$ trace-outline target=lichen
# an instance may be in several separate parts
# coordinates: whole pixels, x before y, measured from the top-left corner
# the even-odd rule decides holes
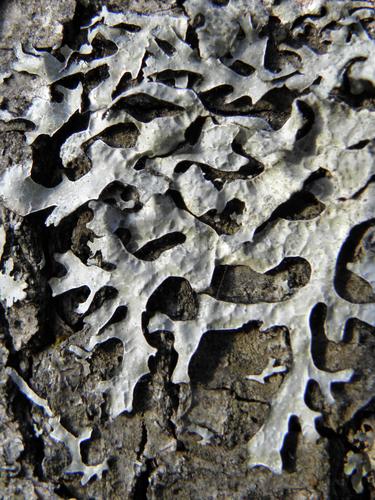
[[[350,65],[350,84],[357,93],[366,85],[375,85],[371,62],[375,56],[374,44],[358,21],[368,14],[366,1],[352,9],[355,2],[327,2],[324,16],[303,18],[291,31],[301,30],[301,24],[314,24],[325,36],[326,50],[322,53],[286,42],[279,49],[294,56],[276,72],[266,68],[268,37],[260,32],[271,14],[267,2],[230,2],[226,8],[199,0],[187,0],[184,5],[190,20],[200,15],[204,24],[197,28],[198,46],[188,44],[188,16],[115,14],[104,8],[86,29],[87,41],[78,51],[62,46],[58,57],[46,51],[18,49],[15,70],[31,73],[40,79],[40,95],[36,96],[23,118],[35,123],[35,128],[25,134],[30,145],[41,135],[52,136],[76,114],[89,116],[87,125],[67,137],[60,149],[62,181],[54,187],[47,188],[32,180],[33,161],[16,165],[1,174],[0,190],[3,203],[22,216],[50,207],[46,225],[56,224],[87,202],[94,218],[87,225],[95,237],[88,244],[91,256],[84,262],[71,251],[54,257],[67,270],[64,276],[49,280],[54,296],[86,285],[89,295],[75,310],[84,316],[84,333],[81,346],[70,346],[75,355],[89,356],[95,346],[113,337],[122,341],[124,354],[120,370],[113,378],[99,384],[96,391],[110,393],[110,417],[132,409],[134,386],[148,370],[148,359],[155,351],[142,333],[142,316],[152,293],[170,276],[185,278],[197,293],[198,317],[179,322],[157,312],[149,321],[149,333],[161,330],[173,331],[178,360],[171,379],[176,383],[189,383],[188,367],[205,331],[235,329],[252,320],[262,321],[264,330],[277,324],[289,327],[294,362],[288,371],[269,360],[260,376],[249,376],[249,384],[280,372],[285,379],[273,400],[267,421],[249,441],[249,465],[263,465],[278,473],[283,469],[280,453],[292,414],[299,417],[305,439],[317,439],[315,420],[320,414],[306,406],[305,389],[312,378],[318,383],[328,403],[334,403],[330,384],[351,380],[352,370],[330,373],[316,367],[311,352],[310,314],[319,302],[327,306],[326,326],[328,339],[339,343],[347,319],[354,317],[371,323],[371,304],[354,304],[339,296],[334,285],[338,253],[354,226],[374,217],[374,146],[375,112],[351,107],[332,98]],[[243,304],[220,301],[209,292],[212,276],[217,265],[242,265],[264,274],[294,256],[304,260],[311,268],[310,282],[297,290],[285,282],[286,300]],[[289,118],[276,130],[264,117],[227,111],[241,99],[254,106],[275,88],[296,92]],[[320,202],[320,214],[296,220],[277,217],[274,212],[302,189]],[[73,456],[68,472],[83,472],[83,482],[105,469],[91,470],[81,462],[79,443],[90,436],[88,431],[76,439],[53,420],[51,436],[66,443]],[[272,10],[282,22],[291,24],[298,16],[316,16],[324,2],[295,2],[282,2]],[[105,130],[121,124],[136,127],[137,137],[134,147],[113,147],[99,137]],[[108,76],[83,97],[84,87],[80,82],[73,90],[63,86],[69,77],[78,76],[83,83],[89,71],[106,66]],[[141,260],[136,251],[174,232],[180,235],[178,242],[163,249],[155,259]],[[137,196],[129,202],[116,195],[110,204],[103,195],[106,188],[116,182],[131,187]],[[212,212],[219,221],[232,201],[242,208],[229,214],[235,229],[218,231],[208,221]],[[100,57],[87,57],[93,54],[93,42],[98,35],[115,44],[116,52]],[[47,401],[39,399],[14,372],[10,374],[22,391],[53,419]],[[349,268],[373,284],[372,249],[359,270],[358,263]],[[91,169],[73,181],[65,175],[86,154]],[[104,287],[113,287],[118,293],[93,311],[93,298]],[[239,74],[232,65],[238,60],[250,69],[249,74]],[[126,316],[120,321],[112,321],[118,308],[126,308]],[[124,245],[119,236],[119,229],[130,231],[130,240]],[[213,92],[226,89],[220,102],[212,97]],[[51,86],[61,94],[58,103],[50,95]],[[259,165],[256,170],[242,174],[248,163]],[[0,115],[6,121],[16,118],[4,110]]]
[[[5,259],[3,257],[4,247],[6,243],[6,232],[4,226],[0,224],[0,260],[3,259],[3,268],[0,274],[0,301],[7,307],[11,307],[16,302],[23,300],[26,296],[27,283],[26,283],[14,275],[14,263],[11,256]]]
[[[370,419],[365,419],[356,433],[351,432],[348,437],[355,451],[349,450],[345,457],[344,472],[347,475],[351,477],[352,486],[356,493],[359,494],[363,493],[363,478],[367,477],[371,472],[374,473],[375,467],[375,450],[374,444],[375,440],[374,429],[374,422]]]
[[[55,441],[64,443],[70,452],[71,460],[69,467],[64,471],[67,473],[82,473],[81,483],[84,485],[94,476],[101,478],[104,471],[108,470],[108,466],[106,461],[100,464],[94,466],[84,464],[82,460],[81,453],[80,444],[91,437],[92,430],[88,428],[83,429],[78,438],[69,432],[60,422],[59,416],[54,416],[52,411],[48,404],[48,401],[37,395],[25,382],[14,369],[8,367],[7,371],[9,376],[18,387],[21,392],[26,396],[37,406],[42,408],[48,419],[48,423],[50,427],[50,437]]]

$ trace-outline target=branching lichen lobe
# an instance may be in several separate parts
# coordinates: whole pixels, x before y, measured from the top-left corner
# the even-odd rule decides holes
[[[149,321],[148,332],[173,331],[178,360],[171,379],[176,383],[189,383],[188,365],[206,330],[233,330],[250,321],[261,321],[264,329],[280,324],[289,327],[293,357],[291,370],[268,359],[261,373],[248,376],[249,383],[262,383],[277,372],[285,377],[264,426],[249,440],[249,465],[263,465],[278,473],[282,468],[280,453],[291,415],[298,416],[306,440],[317,439],[315,420],[319,415],[305,404],[305,390],[311,378],[318,383],[327,401],[334,404],[330,383],[350,381],[351,370],[329,373],[316,367],[311,352],[310,314],[318,302],[327,305],[327,338],[339,343],[346,320],[353,317],[371,323],[372,304],[355,304],[342,298],[334,287],[337,257],[353,226],[374,218],[374,149],[375,111],[352,108],[331,98],[350,66],[348,76],[353,93],[375,85],[375,74],[371,70],[375,47],[359,21],[367,15],[363,5],[349,14],[350,2],[329,2],[324,16],[306,19],[290,30],[296,36],[310,23],[325,34],[326,50],[321,54],[305,45],[281,43],[277,49],[295,55],[284,60],[274,73],[267,62],[270,40],[261,30],[270,17],[265,2],[256,1],[251,9],[246,1],[217,3],[189,0],[183,4],[190,19],[202,20],[195,26],[198,48],[189,42],[189,18],[166,15],[114,14],[104,8],[87,29],[87,42],[76,51],[62,46],[59,59],[44,51],[18,49],[15,69],[37,75],[42,86],[24,117],[36,126],[25,135],[31,145],[42,135],[54,136],[75,113],[89,113],[87,127],[71,134],[59,148],[62,168],[73,170],[85,157],[87,164],[82,175],[63,175],[60,184],[48,188],[32,180],[32,161],[17,164],[1,174],[0,189],[4,203],[22,216],[51,207],[46,225],[56,224],[87,202],[94,218],[85,224],[94,236],[87,244],[91,253],[86,263],[71,251],[54,256],[67,273],[49,280],[54,297],[86,285],[89,295],[75,310],[85,318],[81,345],[70,346],[77,357],[89,357],[94,348],[110,339],[119,339],[123,346],[122,364],[113,377],[103,381],[95,390],[110,395],[110,418],[132,409],[134,387],[149,370],[148,359],[155,351],[142,332],[142,316],[153,293],[170,277],[187,279],[196,295],[196,316],[178,320],[156,312]],[[244,266],[269,278],[270,271],[298,256],[310,265],[311,277],[298,286],[280,277],[273,300],[224,301],[219,294],[210,293],[213,275],[218,266]],[[266,120],[267,112],[254,112],[276,88],[295,95],[288,118],[276,129]],[[272,13],[290,25],[299,16],[316,15],[322,2],[293,2],[275,5]],[[349,269],[374,285],[373,234],[370,229],[364,237],[363,252]],[[302,191],[320,207],[307,216],[283,217],[283,209]],[[89,72],[106,65],[107,77],[93,88],[79,83],[72,89],[63,84],[76,74],[84,81]],[[9,278],[4,297],[7,306],[23,298],[26,285]],[[84,482],[105,469],[88,469],[75,449],[69,472],[82,472]],[[48,413],[49,407],[12,371],[11,376],[25,394]],[[118,291],[92,310],[93,298],[106,286]],[[57,426],[52,432],[72,450],[80,445]],[[235,113],[239,99],[251,104],[249,114]],[[99,39],[112,49],[91,57]],[[144,249],[152,242],[157,251],[148,259]],[[252,175],[245,175],[250,158],[257,166]],[[0,110],[0,118],[7,121],[16,117]],[[52,87],[61,97],[56,101],[49,94]],[[323,177],[318,175],[322,168],[329,173]]]

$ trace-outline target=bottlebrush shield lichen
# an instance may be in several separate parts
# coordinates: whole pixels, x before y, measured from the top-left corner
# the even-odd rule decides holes
[[[264,465],[277,473],[282,471],[280,452],[291,415],[299,416],[305,439],[316,439],[315,419],[320,415],[307,407],[304,397],[308,380],[315,379],[328,402],[334,403],[330,388],[332,382],[350,380],[351,370],[330,373],[316,368],[311,353],[310,313],[318,302],[327,305],[327,338],[339,342],[347,319],[354,317],[371,323],[371,304],[354,304],[340,297],[334,286],[336,263],[340,249],[353,227],[374,217],[374,161],[375,113],[333,100],[334,90],[341,86],[345,73],[354,92],[375,84],[373,65],[375,45],[359,21],[372,17],[371,2],[283,2],[272,7],[272,2],[229,2],[226,7],[202,0],[187,0],[184,4],[187,16],[162,15],[114,14],[104,8],[85,29],[87,40],[77,51],[65,46],[56,53],[18,48],[14,69],[39,76],[40,88],[24,117],[36,126],[25,135],[30,144],[43,134],[51,137],[76,115],[86,116],[86,124],[66,139],[59,151],[63,173],[61,183],[47,189],[31,178],[33,163],[15,165],[1,175],[0,187],[3,203],[22,216],[51,207],[46,224],[56,224],[87,202],[94,218],[86,225],[96,237],[89,244],[91,255],[85,263],[71,251],[55,257],[66,269],[66,275],[49,281],[55,296],[86,284],[91,293],[76,309],[84,315],[86,344],[70,347],[75,354],[88,357],[95,346],[114,336],[123,343],[124,354],[120,372],[113,379],[103,382],[96,390],[110,394],[110,413],[113,418],[132,407],[133,390],[138,380],[148,371],[148,358],[155,352],[142,333],[142,314],[152,293],[170,276],[186,278],[198,295],[198,317],[179,322],[157,312],[147,325],[150,332],[162,329],[173,332],[178,359],[173,375],[174,383],[189,383],[188,364],[206,330],[235,329],[252,320],[262,321],[264,328],[282,324],[289,328],[294,362],[290,370],[275,364],[273,359],[265,360],[263,373],[247,377],[256,384],[275,373],[285,374],[280,390],[274,399],[267,421],[249,441],[249,465]],[[217,265],[241,265],[263,274],[290,257],[298,257],[308,264],[312,273],[306,286],[296,289],[284,282],[280,301],[240,304],[220,301],[208,292]],[[326,48],[320,53],[305,45],[280,44],[280,67],[276,73],[265,67],[268,37],[260,32],[268,20],[271,12],[295,34],[309,24],[319,29]],[[263,115],[237,113],[234,105],[239,98],[256,105],[270,90],[284,88],[296,93],[289,118],[276,130]],[[290,220],[270,216],[295,193],[303,189],[320,202],[320,210],[310,218]],[[83,472],[83,482],[101,472],[82,463],[78,443],[89,436],[71,439],[58,423],[50,435],[66,443],[74,459],[67,472]],[[111,147],[100,137],[106,130],[119,125],[128,125],[137,135],[130,147]],[[176,232],[181,236],[173,247],[164,248],[153,260],[143,260],[135,254],[146,244]],[[351,269],[373,284],[373,253],[367,232],[363,267],[359,259]],[[126,202],[117,192],[109,204],[102,192],[115,182],[131,187],[133,195]],[[25,394],[51,416],[47,402],[41,399],[12,371],[11,376]],[[96,293],[108,285],[118,292],[93,312],[89,310]],[[83,89],[89,71],[104,67],[106,78],[89,91]],[[231,230],[218,230],[215,224],[233,201],[238,208],[230,213]],[[199,16],[202,22],[197,29],[197,47],[187,42],[189,22]],[[97,37],[111,42],[111,54],[95,56],[94,47]],[[64,172],[72,171],[84,157],[90,168],[72,181]],[[210,97],[217,89],[226,90],[220,109]],[[119,307],[127,307],[126,318],[116,323],[110,321]],[[124,245],[118,235],[119,228],[130,231],[130,240]],[[81,81],[73,88],[64,86],[73,75]],[[17,117],[0,110],[0,118],[8,121]],[[51,86],[61,95],[58,102],[51,97]],[[170,192],[178,192],[182,203],[176,203]],[[192,128],[199,129],[193,140],[188,135]],[[210,225],[203,216],[216,213]],[[258,165],[251,171],[244,169],[249,163]],[[235,70],[238,61],[246,71]],[[326,11],[317,17],[324,4]]]

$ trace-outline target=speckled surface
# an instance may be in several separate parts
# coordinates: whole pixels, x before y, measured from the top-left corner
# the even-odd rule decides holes
[[[365,1],[354,6],[349,2],[204,2],[189,0],[178,4],[151,2],[60,2],[57,10],[41,3],[6,2],[2,5],[1,48],[2,53],[0,193],[3,201],[1,296],[4,314],[2,343],[2,488],[7,498],[203,498],[240,498],[348,498],[372,494],[371,436],[361,441],[352,437],[371,430],[374,345],[372,326],[374,293],[373,228],[374,207],[373,168],[374,104],[372,11]],[[345,461],[360,464],[362,473],[355,475]],[[81,30],[97,14],[93,28]]]

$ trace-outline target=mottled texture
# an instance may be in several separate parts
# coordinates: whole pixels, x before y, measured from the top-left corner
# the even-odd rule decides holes
[[[374,308],[373,198],[374,75],[371,69],[375,50],[368,21],[374,16],[366,2],[229,2],[189,0],[176,5],[134,2],[122,6],[107,2],[108,7],[125,15],[101,11],[91,29],[79,30],[80,24],[87,24],[101,2],[78,2],[74,16],[62,5],[51,29],[51,52],[16,46],[14,64],[6,69],[2,107],[4,157],[0,192],[12,223],[3,230],[5,250],[2,295],[5,312],[5,378],[9,395],[20,393],[5,414],[16,437],[14,448],[4,447],[7,464],[22,463],[21,476],[38,488],[41,481],[64,497],[200,497],[231,496],[306,498],[312,495],[335,498],[350,495],[350,471],[342,467],[348,445],[344,423],[371,410],[373,347],[370,326]],[[4,32],[4,40],[12,40],[12,22]],[[29,447],[30,432],[36,444],[33,460]],[[352,380],[338,391],[330,383]],[[9,231],[19,237],[22,258]],[[17,423],[20,410],[28,413],[25,422]],[[64,21],[64,47],[58,50]],[[81,472],[81,486],[71,474]],[[28,408],[22,393],[35,403]],[[17,4],[6,8],[12,18]],[[29,464],[39,463],[32,473]]]

